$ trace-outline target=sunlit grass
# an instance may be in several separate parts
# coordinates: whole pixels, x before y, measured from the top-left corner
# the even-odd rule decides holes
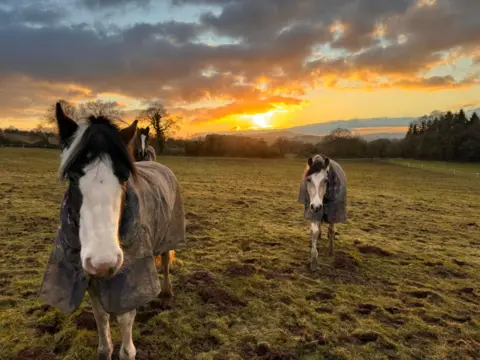
[[[188,247],[177,252],[178,262],[172,269],[175,298],[173,306],[166,307],[158,302],[139,310],[133,338],[138,349],[138,359],[426,359],[480,359],[480,288],[480,196],[478,180],[390,164],[340,161],[348,177],[349,222],[338,226],[335,260],[327,258],[325,231],[322,239],[319,270],[313,275],[308,269],[310,247],[309,224],[302,220],[302,208],[296,201],[299,182],[304,164],[296,160],[209,159],[164,157],[158,160],[172,168],[180,181],[186,207]],[[97,336],[88,298],[74,316],[67,317],[43,305],[36,297],[58,224],[59,207],[65,185],[57,180],[58,151],[18,149],[0,149],[0,298],[0,359],[93,359],[96,352]],[[112,325],[112,331],[116,345],[120,339],[117,325]]]

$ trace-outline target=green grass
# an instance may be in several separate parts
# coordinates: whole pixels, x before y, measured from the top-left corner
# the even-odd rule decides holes
[[[338,226],[334,260],[326,256],[325,227],[318,271],[312,274],[308,269],[310,248],[309,223],[302,220],[302,206],[295,202],[304,162],[293,160],[259,160],[182,158],[167,157],[158,159],[175,172],[181,184],[186,207],[188,247],[177,252],[179,260],[172,270],[175,299],[170,307],[156,302],[140,310],[134,329],[134,341],[138,350],[138,359],[370,359],[480,359],[480,200],[479,181],[385,163],[341,162],[348,176],[349,222]],[[68,317],[42,304],[36,297],[58,224],[59,205],[65,186],[57,180],[58,150],[0,149],[0,355],[0,359],[92,359],[96,353],[97,336],[88,298],[76,313]],[[117,345],[120,339],[117,325],[112,324],[112,334]]]
[[[454,176],[470,177],[480,179],[480,163],[464,163],[452,162],[430,161],[417,160],[405,159],[391,159],[388,161],[394,164],[423,169],[425,170],[439,172]]]

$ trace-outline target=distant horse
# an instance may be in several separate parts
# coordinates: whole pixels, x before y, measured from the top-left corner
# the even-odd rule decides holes
[[[324,222],[328,224],[329,255],[333,257],[334,251],[335,223],[345,222],[347,219],[346,207],[347,197],[347,182],[345,174],[343,170],[338,163],[322,155],[316,155],[308,159],[306,167],[303,175],[299,193],[298,202],[304,205],[304,218],[311,221],[312,240],[311,251],[311,259],[310,266],[312,271],[316,270],[318,262],[317,240],[321,238],[321,223]]]
[[[133,152],[135,161],[156,161],[156,154],[155,150],[152,146],[148,144],[149,140],[149,127],[145,128],[140,128],[138,129],[133,141],[132,140],[133,146]]]
[[[40,292],[40,298],[66,313],[71,313],[78,309],[87,290],[90,296],[99,336],[98,359],[111,359],[113,349],[109,323],[110,313],[117,317],[122,333],[122,343],[119,356],[121,360],[135,359],[136,350],[132,340],[132,330],[137,308],[146,304],[159,295],[173,296],[168,267],[174,255],[174,249],[185,245],[184,209],[179,186],[173,173],[165,166],[155,162],[134,162],[130,144],[136,132],[137,121],[120,131],[108,118],[91,116],[85,124],[78,124],[63,113],[61,105],[56,104],[56,117],[63,150],[59,170],[60,178],[69,180],[60,211],[60,224]],[[161,264],[163,269],[163,279],[161,285],[156,268]]]

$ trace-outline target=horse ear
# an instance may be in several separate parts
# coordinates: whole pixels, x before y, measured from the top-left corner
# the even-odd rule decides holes
[[[148,135],[149,131],[149,127],[146,128],[146,132]]]
[[[313,158],[311,157],[309,157],[307,162],[310,167],[313,165]]]
[[[328,171],[330,163],[330,159],[327,157],[325,157],[324,163],[326,171],[327,169]]]
[[[131,125],[126,128],[120,130],[120,133],[125,144],[128,145],[135,135],[137,128],[138,120],[135,120]]]
[[[59,101],[56,104],[55,115],[57,123],[60,139],[63,145],[66,146],[69,144],[69,141],[78,128],[78,124],[75,121],[65,114]]]

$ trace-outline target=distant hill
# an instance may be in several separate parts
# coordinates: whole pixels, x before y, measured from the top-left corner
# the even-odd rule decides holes
[[[340,120],[322,123],[311,124],[289,128],[290,131],[303,134],[327,134],[337,128],[342,128],[354,131],[357,129],[365,129],[366,132],[370,128],[373,132],[375,128],[394,127],[403,127],[407,126],[417,118],[411,117],[407,117],[391,118],[386,117],[382,118],[355,119],[347,120]],[[399,137],[403,137],[404,132],[399,132]],[[398,132],[393,132],[390,134],[394,134]]]
[[[269,143],[273,143],[276,139],[281,138],[315,144],[319,142],[321,138],[337,128],[343,128],[357,133],[367,141],[372,141],[380,138],[399,139],[404,137],[409,124],[417,118],[410,117],[402,117],[400,118],[377,118],[361,119],[341,120],[322,123],[311,124],[284,129],[276,130],[264,130],[236,131],[216,133],[226,135],[241,135],[259,139],[262,138]],[[387,131],[383,132],[378,130],[387,130],[392,129],[392,133]],[[209,133],[203,133],[202,137]]]

